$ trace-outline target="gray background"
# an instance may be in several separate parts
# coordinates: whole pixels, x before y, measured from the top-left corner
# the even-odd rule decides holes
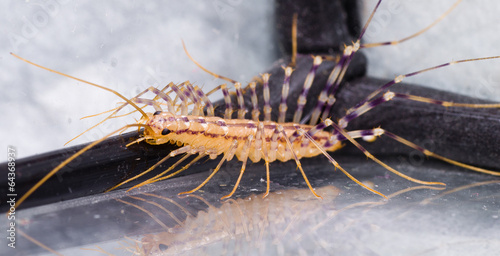
[[[8,52],[14,52],[28,59],[52,68],[115,89],[129,98],[151,85],[164,85],[171,81],[178,82],[189,80],[208,88],[218,83],[191,63],[182,50],[181,39],[185,41],[192,55],[210,70],[244,82],[266,69],[276,58],[271,37],[272,25],[272,5],[270,1],[247,2],[235,0],[185,1],[181,4],[175,1],[149,2],[148,3],[111,1],[100,3],[85,1],[2,1],[0,20],[3,36],[0,40],[0,80],[1,91],[0,110],[2,115],[0,141],[18,148],[18,158],[61,148],[64,143],[99,121],[103,117],[81,120],[79,118],[113,108],[120,100],[111,94],[84,84],[38,69],[10,56]],[[495,37],[499,30],[499,3],[484,0],[479,3],[465,0],[441,23],[423,35],[399,46],[388,46],[368,50],[370,75],[392,79],[396,75],[413,71],[450,61],[466,58],[500,55]],[[456,1],[384,1],[365,38],[369,42],[390,40],[406,36],[428,25]],[[497,69],[500,65],[500,60],[454,66],[432,72],[407,81],[499,101],[500,89]],[[74,145],[94,140],[127,123],[135,121],[131,118],[112,121],[86,134],[71,144]],[[365,1],[365,13],[369,12],[376,1]],[[6,160],[6,146],[3,147],[0,158]]]

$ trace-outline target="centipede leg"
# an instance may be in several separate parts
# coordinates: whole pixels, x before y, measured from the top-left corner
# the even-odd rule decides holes
[[[500,103],[484,104],[480,104],[458,103],[454,102],[437,100],[429,98],[413,95],[400,93],[396,93],[388,91],[381,96],[381,97],[373,99],[374,100],[364,102],[363,104],[359,104],[352,108],[347,111],[347,114],[338,121],[339,126],[343,128],[347,127],[349,122],[365,113],[379,105],[383,103],[391,100],[396,97],[408,100],[431,104],[438,105],[445,107],[454,107],[477,108],[500,108]]]
[[[290,80],[293,70],[294,69],[290,66],[287,67],[283,69],[285,74],[282,88],[281,101],[280,100],[279,110],[278,123],[283,123],[285,122],[286,114],[288,108],[287,103],[288,93],[289,95]]]
[[[315,141],[311,135],[303,130],[302,128],[298,128],[299,133],[302,134],[316,146],[323,154],[334,166],[340,170],[349,178],[362,187],[370,191],[387,199],[387,196],[386,196],[380,192],[369,187],[365,185],[361,182],[358,180],[344,169],[326,152],[325,148]]]
[[[454,9],[455,9],[462,0],[457,0],[449,9],[428,26],[404,38],[397,40],[373,43],[359,44],[370,23],[376,11],[380,5],[381,1],[378,1],[369,18],[362,29],[357,41],[353,45],[345,47],[343,55],[333,70],[323,91],[318,98],[318,104],[313,112],[310,125],[316,124],[320,112],[323,111],[321,118],[323,120],[329,117],[331,109],[336,100],[335,96],[342,81],[345,73],[353,56],[359,49],[390,45],[396,45],[411,39],[425,32],[434,26],[442,20]],[[330,90],[327,98],[326,92]],[[331,91],[329,87],[333,87]]]
[[[238,142],[237,140],[234,140],[229,148],[224,155],[224,156],[219,163],[216,168],[209,176],[206,180],[197,187],[196,188],[189,191],[179,193],[178,195],[189,194],[195,192],[204,186],[220,169],[222,165],[227,159],[231,159],[234,155],[235,152],[237,148]]]
[[[264,157],[266,169],[266,191],[263,196],[262,198],[264,198],[268,196],[270,192],[270,173],[269,162],[266,157],[265,159]]]
[[[303,85],[303,88],[299,97],[297,101],[297,108],[294,115],[293,122],[296,123],[302,122],[301,121],[303,110],[307,102],[307,96],[315,77],[317,69],[322,62],[324,60],[319,56],[315,56],[313,62],[313,64],[308,74],[307,75]]]
[[[221,200],[226,199],[232,196],[235,192],[240,182],[246,167],[248,157],[249,153],[250,146],[253,140],[253,136],[251,135],[250,134],[242,149],[243,154],[242,157],[242,168],[241,168],[239,176],[236,183],[235,184],[233,190],[227,195],[222,197]]]
[[[322,199],[322,197],[315,192],[306,175],[297,156],[294,151],[291,143],[283,129],[284,128],[280,125],[278,125],[277,129],[279,133],[281,133],[287,144],[287,146],[290,150],[298,167],[306,183],[313,194],[318,198]]]
[[[384,163],[370,153],[362,146],[355,140],[345,131],[338,125],[334,123],[329,119],[328,119],[324,121],[324,122],[326,126],[331,126],[342,136],[348,140],[361,151],[369,158],[391,172],[399,176],[416,183],[426,185],[438,185],[445,186],[447,185],[441,182],[429,182],[416,179],[406,175],[398,171]],[[381,131],[377,131],[378,134]]]
[[[392,139],[397,141],[421,152],[426,156],[435,158],[454,165],[468,169],[478,172],[492,175],[496,176],[500,176],[500,172],[493,171],[473,166],[458,162],[453,160],[434,153],[415,144],[399,136],[380,128],[377,128],[375,132],[386,135]]]

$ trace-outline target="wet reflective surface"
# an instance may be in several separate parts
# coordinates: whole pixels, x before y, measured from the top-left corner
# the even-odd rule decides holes
[[[388,201],[360,187],[339,172],[323,157],[302,160],[303,166],[312,184],[324,200],[317,200],[309,190],[293,162],[271,164],[271,194],[265,199],[261,198],[265,188],[265,166],[260,163],[249,165],[234,197],[220,202],[220,197],[230,192],[239,172],[240,162],[233,161],[223,166],[220,172],[199,192],[186,196],[177,196],[177,193],[195,188],[208,176],[208,172],[200,173],[156,183],[128,192],[120,191],[18,211],[18,222],[23,232],[47,246],[65,255],[102,255],[106,252],[118,255],[144,254],[149,255],[219,255],[328,255],[500,255],[499,191],[500,181],[491,176],[473,173],[443,163],[426,160],[421,163],[411,162],[404,157],[384,158],[385,162],[408,175],[424,180],[446,182],[447,188],[421,186],[394,176],[380,166],[361,157],[337,156],[336,160],[354,176],[388,196]],[[18,234],[17,255],[44,254],[45,250],[27,240]]]

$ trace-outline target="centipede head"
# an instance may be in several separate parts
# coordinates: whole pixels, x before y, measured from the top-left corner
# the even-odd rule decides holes
[[[147,143],[154,145],[164,144],[173,140],[172,135],[188,129],[188,122],[187,117],[178,117],[172,113],[168,112],[157,111],[149,116],[149,113],[147,120],[144,116],[139,122],[143,122],[147,127],[144,131],[144,137]]]

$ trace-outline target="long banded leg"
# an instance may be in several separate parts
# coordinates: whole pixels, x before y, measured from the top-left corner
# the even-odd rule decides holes
[[[203,92],[198,86],[195,86],[194,89],[195,92],[198,96],[205,104],[205,106],[207,110],[207,116],[214,116],[214,109],[213,105],[206,95]],[[202,110],[201,112],[203,112]]]
[[[352,55],[352,45],[345,48],[342,56],[336,64],[330,74],[328,78],[327,82],[325,86],[318,97],[318,101],[316,106],[312,113],[310,121],[310,125],[316,124],[323,109],[329,98],[328,95],[330,89],[333,85],[338,79],[343,66],[346,66],[346,59]],[[332,96],[329,104],[330,108],[334,104],[335,100],[334,96]],[[329,115],[329,110],[328,113]]]
[[[285,121],[286,113],[288,108],[287,103],[288,93],[289,95],[290,78],[293,71],[292,67],[288,66],[289,67],[284,68],[284,73],[285,73],[283,85],[282,89],[281,102],[280,100],[279,110],[278,123],[284,123]],[[296,17],[295,15],[294,18]]]
[[[187,107],[188,103],[187,98],[183,92],[178,88],[186,84],[186,82],[184,82],[179,85],[172,84],[171,87],[172,89],[176,94],[182,102],[181,103],[181,115],[185,116],[186,115],[188,114],[188,109]]]
[[[224,119],[231,119],[233,111],[232,107],[231,98],[226,84],[222,84],[221,86],[221,90],[222,90],[225,103],[225,108]]]
[[[441,182],[429,182],[416,179],[406,175],[398,171],[384,163],[370,153],[362,146],[355,140],[345,131],[338,125],[329,119],[327,119],[323,122],[325,123],[327,127],[332,126],[337,132],[337,133],[341,135],[348,140],[361,151],[369,158],[391,172],[410,181],[420,184],[427,185],[440,185],[444,186],[447,185]]]
[[[426,156],[435,158],[454,165],[474,171],[478,172],[492,175],[496,176],[500,176],[500,172],[493,171],[461,163],[434,153],[415,144],[401,137],[380,128],[376,129],[380,131],[378,132],[384,134],[392,139],[397,141],[421,152]]]
[[[237,113],[238,113],[237,118],[240,119],[244,119],[247,111],[244,102],[243,93],[241,87],[241,83],[237,82],[239,83],[235,83],[234,86],[236,90],[237,101],[238,105],[238,109]]]
[[[248,157],[250,148],[250,146],[253,140],[253,136],[251,135],[249,135],[242,149],[243,154],[242,157],[242,166],[240,172],[240,174],[234,186],[232,191],[227,195],[222,197],[221,200],[231,197],[235,192],[240,182],[246,167]]]
[[[254,122],[258,122],[259,121],[260,111],[258,105],[258,98],[256,92],[256,84],[255,82],[251,82],[248,86],[250,87],[251,98],[252,106],[252,110],[251,115],[252,113],[252,119]]]
[[[411,35],[404,38],[398,40],[390,41],[375,43],[369,43],[363,44],[362,43],[361,48],[370,48],[379,46],[390,45],[396,45],[411,39],[420,35],[424,33],[431,28],[441,21],[458,6],[462,0],[458,0],[444,13],[437,19],[429,25],[426,27]]]
[[[270,99],[269,82],[270,74],[266,73],[262,75],[263,85],[263,91],[264,105],[263,109],[264,115],[264,121],[271,121],[271,113],[272,109],[270,103]]]
[[[377,128],[373,129],[365,130],[350,131],[346,133],[352,138],[362,138],[368,141],[372,140],[372,138],[384,135],[405,145],[421,152],[428,157],[432,157],[451,164],[474,171],[478,172],[492,175],[496,176],[500,176],[500,172],[493,171],[465,164],[442,156],[421,147],[416,144],[405,139],[399,136],[385,130],[381,128]],[[331,137],[337,138],[335,140],[339,141],[348,140],[348,138],[340,134]]]
[[[195,192],[201,188],[218,172],[222,165],[226,160],[227,159],[229,159],[233,157],[237,148],[238,142],[237,140],[233,140],[230,147],[229,148],[224,154],[224,156],[219,163],[216,168],[209,176],[206,180],[197,187],[189,191],[179,193],[178,195],[189,194]]]
[[[307,101],[307,97],[310,87],[311,87],[315,77],[317,69],[322,62],[323,60],[321,56],[315,56],[313,62],[313,64],[304,82],[303,88],[299,97],[297,101],[297,107],[296,111],[294,115],[293,122],[297,123],[301,122],[302,114]]]
[[[277,130],[278,132],[282,134],[282,136],[286,142],[287,146],[290,150],[293,157],[307,185],[312,193],[318,198],[322,199],[322,197],[315,192],[307,177],[295,152],[293,149],[292,145],[285,132],[284,131],[283,127],[280,125],[278,125]]]
[[[335,83],[333,90],[329,94],[327,102],[324,96],[318,100],[318,104],[313,113],[313,117],[310,124],[314,125],[317,121],[316,117],[318,112],[321,111],[321,106],[326,104],[323,110],[322,118],[323,120],[329,117],[331,108],[335,102],[335,95],[352,58],[352,57],[359,49],[377,47],[377,46],[394,45],[404,42],[421,34],[422,34],[434,26],[442,20],[462,1],[460,0],[456,1],[450,8],[437,19],[428,26],[402,39],[384,42],[374,43],[360,44],[362,38],[372,20],[375,13],[380,5],[381,1],[379,0],[373,10],[369,18],[362,29],[357,41],[352,44],[354,45],[346,47],[346,48],[342,57],[333,70],[328,80],[326,88]],[[349,47],[352,49],[346,49]]]
[[[408,94],[396,93],[388,91],[380,97],[370,101],[365,102],[361,105],[352,108],[347,111],[347,114],[338,121],[339,126],[343,128],[347,127],[349,122],[365,113],[379,105],[383,103],[391,100],[396,97],[413,101],[438,105],[445,107],[455,107],[478,108],[500,108],[500,103],[486,104],[455,103],[455,102],[437,100],[429,98]]]
[[[496,59],[500,58],[500,56],[492,56],[490,57],[477,58],[469,59],[465,59],[456,61],[452,61],[432,67],[413,72],[402,75],[397,76],[396,78],[382,86],[378,89],[374,91],[363,100],[360,102],[353,108],[347,112],[349,114],[352,110],[357,108],[363,105],[377,95],[395,84],[402,82],[405,78],[410,77],[430,71],[442,68],[448,66],[456,64],[469,62]],[[453,105],[448,105],[451,106]]]
[[[325,119],[329,116],[331,108],[336,101],[335,96],[337,90],[354,55],[360,48],[361,44],[360,45],[361,40],[376,12],[381,3],[381,0],[379,0],[373,10],[371,14],[363,27],[357,40],[350,46],[346,46],[344,50],[343,55],[332,71],[327,82],[327,86],[329,87],[333,86],[334,88],[328,94],[328,98],[322,96],[322,99],[318,99],[318,103],[316,109],[312,112],[316,120],[311,119],[311,125],[317,122],[316,116],[319,115],[318,111],[323,111],[322,117],[320,118]],[[325,100],[327,100],[326,105],[323,110],[319,105],[325,105]]]
[[[186,89],[188,89],[184,91],[185,95],[190,98],[194,105],[191,115],[196,116],[203,116],[203,108],[201,102],[201,100],[195,92],[193,87],[191,83],[187,82],[186,85]]]
[[[316,141],[306,132],[301,128],[299,128],[299,131],[319,149],[323,154],[334,166],[340,170],[349,178],[359,185],[368,190],[387,199],[387,197],[383,194],[378,191],[371,188],[365,185],[361,182],[358,180],[344,169],[328,154],[323,146],[322,146]]]
[[[326,105],[323,110],[322,119],[326,119],[330,114],[330,110],[336,101],[335,95],[338,90],[352,59],[354,55],[360,48],[359,38],[353,45],[347,46],[344,50],[343,55],[332,71],[328,79],[327,84],[328,87],[333,87],[328,93],[328,97],[322,97],[322,100],[318,99],[318,103],[314,113],[312,114],[318,115],[321,110],[320,106],[325,104],[326,99]],[[311,120],[311,124],[313,124],[313,120]],[[317,122],[317,117],[315,123]]]

